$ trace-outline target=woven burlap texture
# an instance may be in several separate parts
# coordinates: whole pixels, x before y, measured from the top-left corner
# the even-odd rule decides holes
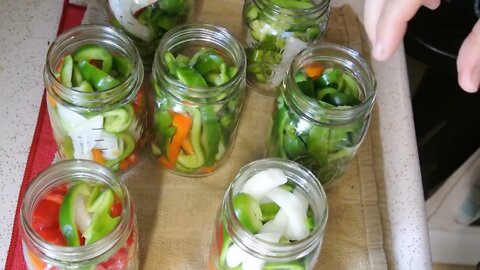
[[[227,162],[217,171],[208,177],[196,178],[182,177],[163,170],[150,159],[146,158],[138,165],[122,176],[128,187],[135,203],[140,239],[140,253],[141,269],[171,269],[192,270],[207,269],[208,256],[213,234],[214,221],[226,188],[234,178],[240,167],[263,156],[275,98],[248,91],[242,112],[235,143]],[[372,138],[378,139],[378,120],[374,109],[371,125],[358,153],[340,182],[327,190],[329,209],[329,218],[320,257],[316,269],[387,269],[386,257],[383,247],[382,228],[378,203],[377,182],[382,173],[381,159],[373,147]],[[329,42],[343,44],[359,51],[368,59],[369,55],[369,47],[361,24],[350,6],[343,6],[339,8],[332,8],[328,27],[323,39]],[[242,25],[241,20],[243,1],[233,0],[204,0],[196,2],[196,14],[194,20],[224,26],[239,38]]]

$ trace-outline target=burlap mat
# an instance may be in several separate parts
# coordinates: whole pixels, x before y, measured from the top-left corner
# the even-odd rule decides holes
[[[248,91],[243,109],[233,150],[226,164],[211,176],[202,178],[188,178],[174,175],[161,169],[149,159],[145,159],[137,166],[122,176],[125,180],[135,202],[140,236],[140,257],[142,269],[178,269],[193,270],[206,269],[215,217],[225,191],[240,167],[254,160],[262,158],[275,98]],[[384,252],[376,182],[382,174],[378,148],[373,150],[373,138],[378,139],[378,121],[375,110],[370,129],[358,153],[341,182],[327,190],[329,209],[330,213],[322,250],[316,269],[387,269],[386,257]],[[350,5],[333,9],[327,32],[324,37],[328,41],[343,44],[362,52],[365,57],[369,57],[369,48],[361,25]],[[196,20],[224,26],[238,37],[240,32],[243,1],[237,0],[205,0],[197,1]]]

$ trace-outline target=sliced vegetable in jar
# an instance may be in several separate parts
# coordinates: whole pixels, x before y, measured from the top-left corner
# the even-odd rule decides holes
[[[314,230],[314,225],[313,213],[305,196],[302,191],[289,181],[284,172],[279,169],[268,169],[257,172],[246,181],[240,189],[238,193],[234,195],[232,203],[235,214],[243,228],[256,237],[267,242],[286,244],[304,239]],[[294,260],[280,263],[269,262],[257,258],[249,254],[232,241],[223,241],[218,263],[220,267],[239,269],[306,269],[306,265],[303,259]],[[223,237],[230,238],[225,228]]]
[[[158,158],[158,162],[165,167],[188,174],[206,174],[215,171],[215,166],[225,153],[225,145],[230,139],[234,129],[233,114],[238,112],[237,101],[222,105],[209,105],[205,100],[201,100],[201,104],[194,106],[185,101],[180,106],[175,106],[175,101],[166,98],[156,80],[153,85],[157,100],[163,100],[154,117],[154,126],[155,136],[151,145],[152,153]],[[196,88],[198,92],[216,93],[217,89],[234,78],[238,70],[224,54],[217,49],[201,47],[195,47],[176,52],[164,51],[162,60],[168,74],[187,88]],[[218,95],[218,102],[227,97],[223,95]]]
[[[68,186],[64,192],[59,189],[55,189],[51,191],[38,202],[33,212],[33,229],[44,240],[54,244],[66,246],[76,247],[93,243],[104,237],[112,231],[118,223],[123,208],[121,202],[113,193],[112,189],[98,186],[83,181],[79,181]]]

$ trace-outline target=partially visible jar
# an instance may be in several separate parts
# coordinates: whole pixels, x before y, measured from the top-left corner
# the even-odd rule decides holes
[[[294,162],[283,159],[261,159],[242,167],[227,190],[215,222],[215,229],[209,261],[209,269],[225,270],[230,269],[248,270],[255,269],[298,269],[313,270],[319,257],[328,216],[328,208],[326,194],[314,175],[302,166]]]
[[[44,81],[47,91],[47,105],[54,136],[58,146],[58,151],[62,159],[84,159],[93,160],[116,171],[124,171],[136,163],[140,152],[145,143],[146,137],[146,105],[145,90],[142,86],[143,82],[143,66],[137,50],[131,40],[124,34],[110,27],[97,25],[83,25],[71,29],[58,37],[49,47],[44,72]]]
[[[376,94],[376,82],[372,69],[359,53],[349,48],[332,44],[325,44],[310,47],[301,52],[294,60],[280,89],[274,113],[270,139],[268,146],[267,156],[285,158],[298,162],[312,171],[326,188],[343,175],[348,165],[355,155],[368,129],[370,117]]]
[[[226,160],[234,140],[238,121],[245,94],[246,84],[245,77],[246,61],[243,48],[227,30],[223,28],[205,24],[186,24],[173,29],[165,35],[158,47],[153,69],[151,83],[153,98],[153,117],[152,130],[154,134],[151,144],[151,151],[158,163],[164,167],[180,174],[193,175],[205,175],[213,172]]]
[[[93,162],[84,160],[69,160],[59,162],[49,167],[36,176],[27,189],[22,202],[20,213],[20,231],[25,262],[28,270],[51,269],[120,269],[131,270],[138,269],[138,244],[136,219],[132,202],[125,186],[112,172],[105,167]]]
[[[275,95],[277,86],[281,83],[294,56],[313,41],[320,38],[323,34],[327,25],[330,9],[330,0],[308,0],[304,1],[288,0],[245,0],[243,15],[243,33],[248,64],[247,69],[247,82],[249,87],[258,92],[269,95]]]
[[[176,26],[190,21],[193,15],[194,4],[194,0],[150,0],[146,1],[128,0],[107,0],[107,20],[111,25],[120,29],[126,33],[134,42],[139,52],[143,62],[146,71],[150,71],[154,60],[154,55],[159,42],[166,32]]]

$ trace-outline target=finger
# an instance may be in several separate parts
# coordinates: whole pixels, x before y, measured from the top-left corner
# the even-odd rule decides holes
[[[440,3],[440,0],[423,0],[422,4],[426,7],[433,10],[439,7]]]
[[[385,60],[393,54],[402,41],[407,28],[407,22],[412,18],[423,3],[422,0],[408,0],[399,1],[393,0],[385,3],[382,14],[377,23],[377,31],[375,35],[375,42],[373,46],[372,56],[378,60]],[[427,0],[432,1],[434,0]]]
[[[375,37],[377,29],[377,26],[378,20],[381,15],[382,10],[385,2],[385,0],[368,0],[364,1],[364,23],[365,29],[369,38],[373,45],[375,42]]]
[[[477,92],[479,88],[480,82],[480,19],[475,25],[471,32],[464,41],[459,51],[457,60],[458,80],[459,84],[461,88],[468,92]]]

